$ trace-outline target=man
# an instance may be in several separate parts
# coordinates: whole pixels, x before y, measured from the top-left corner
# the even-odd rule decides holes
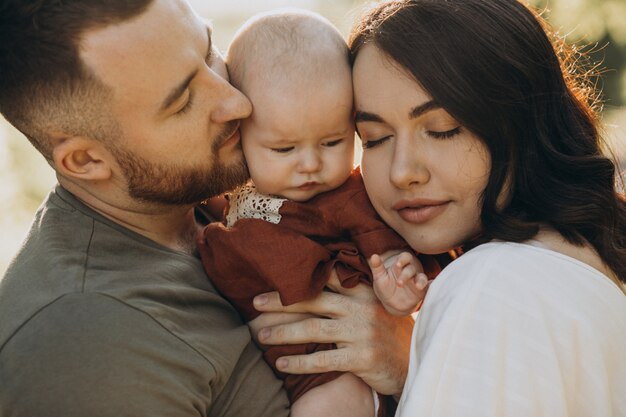
[[[38,212],[29,235],[0,284],[0,416],[134,416],[145,415],[194,416],[287,416],[288,404],[281,385],[268,368],[234,309],[213,290],[195,253],[195,235],[200,227],[194,216],[195,204],[244,182],[247,176],[239,144],[238,120],[249,116],[251,107],[246,97],[229,85],[222,59],[211,43],[210,30],[184,0],[125,0],[5,1],[0,8],[0,110],[6,119],[22,131],[55,169],[59,184]],[[320,354],[280,360],[280,368],[290,372],[352,371],[382,393],[399,394],[405,376],[411,321],[393,319],[386,315],[367,288],[355,288],[346,295],[327,293],[318,299],[283,309],[273,293],[258,297],[259,310],[314,313],[326,317],[273,326],[275,315],[263,315],[254,327],[263,343],[336,342],[339,349]]]

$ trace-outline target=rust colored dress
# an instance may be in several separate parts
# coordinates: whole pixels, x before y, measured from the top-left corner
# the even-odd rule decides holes
[[[252,184],[236,190],[230,197],[225,223],[210,223],[201,234],[198,240],[202,262],[209,277],[217,288],[238,310],[248,322],[259,315],[252,305],[253,298],[260,293],[278,290],[283,304],[287,305],[316,297],[324,288],[334,267],[343,287],[353,287],[360,282],[371,284],[372,276],[365,258],[391,250],[411,250],[404,240],[381,220],[368,199],[359,170],[355,169],[347,181],[337,189],[316,196],[302,203],[262,195],[256,192]],[[340,372],[307,375],[295,375],[280,373],[274,366],[276,359],[282,356],[310,353],[334,348],[333,344],[306,344],[287,346],[263,346],[265,359],[282,379],[292,402],[310,389],[336,378]]]

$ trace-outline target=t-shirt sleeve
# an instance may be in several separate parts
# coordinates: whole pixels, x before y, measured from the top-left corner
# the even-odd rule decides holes
[[[55,416],[75,417],[84,416],[102,417],[139,416],[208,416],[217,394],[214,390],[217,375],[214,365],[183,341],[168,331],[147,314],[108,296],[96,294],[71,294],[58,299],[29,320],[0,350],[0,402],[3,410],[16,417]]]

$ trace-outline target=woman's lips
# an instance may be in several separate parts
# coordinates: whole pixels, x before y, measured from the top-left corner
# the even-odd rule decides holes
[[[446,210],[450,201],[422,200],[415,200],[413,201],[403,201],[396,204],[393,207],[398,213],[403,220],[410,223],[419,224],[427,222],[438,216]]]

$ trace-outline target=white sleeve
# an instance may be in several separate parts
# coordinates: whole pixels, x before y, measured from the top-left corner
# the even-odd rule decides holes
[[[416,322],[412,342],[409,372],[397,416],[405,417],[436,416],[446,417],[533,416],[567,417],[580,416],[626,416],[626,361],[622,358],[626,348],[626,298],[617,287],[604,276],[567,259],[524,246],[499,243],[477,248],[452,263],[432,285]]]

